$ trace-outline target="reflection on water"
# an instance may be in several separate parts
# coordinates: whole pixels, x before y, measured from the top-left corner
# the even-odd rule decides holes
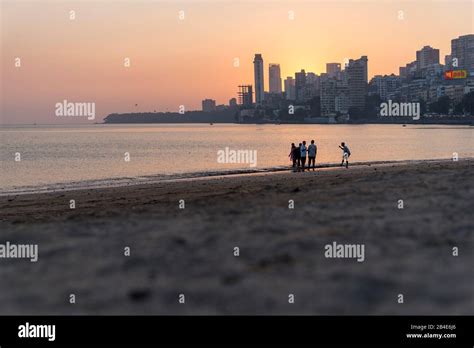
[[[317,163],[337,163],[342,155],[337,145],[344,140],[351,149],[352,162],[372,161],[450,158],[456,151],[460,157],[474,157],[473,128],[465,126],[453,126],[351,125],[226,125],[192,124],[188,125],[112,125],[9,127],[0,129],[1,148],[0,152],[1,168],[0,178],[2,190],[15,187],[45,185],[54,183],[165,174],[215,171],[242,168],[249,168],[249,164],[224,164],[217,161],[217,151],[226,149],[257,151],[257,169],[291,164],[288,157],[291,143],[314,139],[318,147]],[[15,163],[15,153],[20,153],[21,161]],[[126,161],[127,152],[130,160]]]

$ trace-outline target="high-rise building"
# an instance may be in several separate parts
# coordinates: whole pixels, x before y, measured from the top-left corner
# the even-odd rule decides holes
[[[326,73],[327,73],[329,77],[335,78],[338,77],[338,76],[341,71],[341,64],[339,63],[327,63],[326,66]]]
[[[272,93],[281,93],[282,91],[282,81],[281,76],[280,65],[278,64],[270,64],[269,67],[269,92]]]
[[[239,89],[238,96],[239,104],[246,107],[251,107],[253,103],[253,89],[252,85],[238,85]]]
[[[334,115],[336,110],[335,111],[336,89],[336,80],[332,78],[325,78],[321,83],[320,94],[321,116],[327,116]]]
[[[290,76],[286,78],[284,82],[284,86],[287,100],[294,100],[296,99],[295,94],[295,80],[293,79],[294,78]]]
[[[449,70],[452,69],[452,59],[451,55],[445,55],[445,60],[444,58],[445,66],[445,70]]]
[[[320,95],[320,77],[316,74],[311,72],[307,72],[306,75],[305,84],[303,88],[301,100],[304,102],[306,102],[310,100],[315,97]]]
[[[215,111],[216,109],[216,101],[211,99],[206,99],[202,100],[202,110],[206,112]]]
[[[275,109],[279,109],[282,107],[287,107],[286,103],[283,103],[284,98],[282,93],[273,93],[265,92],[265,106],[271,108]]]
[[[263,59],[261,54],[255,54],[254,61],[253,60],[254,66],[254,72],[255,88],[256,104],[258,105],[262,104],[262,103],[264,99],[264,64]]]
[[[393,74],[389,75],[377,75],[372,78],[370,82],[371,90],[372,88],[373,93],[378,94],[382,100],[390,99],[401,85],[401,78]]]
[[[298,101],[303,101],[304,99],[304,90],[306,83],[306,74],[304,69],[303,69],[299,72],[295,73],[295,99]]]
[[[319,76],[316,74],[311,72],[307,72],[306,75],[306,84],[319,84]]]
[[[336,83],[335,109],[336,114],[345,115],[347,115],[349,110],[349,93],[347,84],[343,81],[338,80]]]
[[[416,54],[417,69],[423,69],[430,66],[435,64],[439,64],[439,60],[440,56],[439,53],[439,49],[435,49],[429,46],[424,46],[422,49],[417,51]]]
[[[367,89],[368,77],[368,60],[367,56],[362,56],[361,58],[356,60],[350,59],[347,67],[346,68],[348,80],[349,98],[349,107],[358,109],[360,111],[364,111],[366,104]]]
[[[350,101],[349,100],[349,92],[347,82],[330,77],[325,73],[321,81],[320,95],[321,115],[326,117],[340,115],[347,115],[349,108]]]
[[[399,69],[399,73],[400,77],[407,78],[411,76],[416,72],[417,68],[417,62],[415,61],[412,62],[405,65],[407,66],[404,67],[400,67]]]
[[[451,40],[451,59],[453,63],[457,61],[457,67],[453,64],[453,69],[464,69],[470,72],[474,72],[474,34],[467,35],[461,36],[456,39]]]

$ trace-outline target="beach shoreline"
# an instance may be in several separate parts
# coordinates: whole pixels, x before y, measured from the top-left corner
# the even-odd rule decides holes
[[[472,208],[474,158],[456,161],[429,161],[364,165],[299,173],[285,172],[224,176],[125,186],[0,197],[0,214],[1,242],[38,244],[38,261],[1,259],[0,314],[215,314],[422,315],[452,315],[471,314],[474,309],[473,259],[474,251]],[[325,246],[334,242],[364,244],[365,260],[326,258]],[[185,305],[178,302],[178,294],[186,295]],[[76,296],[76,304],[69,303],[70,293]],[[287,302],[289,294],[295,295],[294,303]],[[126,247],[130,247],[130,257],[123,254]],[[458,256],[453,256],[453,247],[459,248]],[[404,295],[404,303],[397,302],[400,294]]]
[[[0,197],[5,196],[10,196],[47,193],[62,192],[92,189],[117,188],[121,187],[141,185],[147,185],[168,182],[185,182],[191,180],[204,180],[214,178],[219,178],[239,176],[246,176],[274,174],[284,172],[292,172],[291,164],[278,166],[259,168],[242,168],[201,172],[190,172],[170,174],[161,174],[131,177],[119,177],[107,179],[101,179],[70,182],[60,182],[52,184],[8,188],[0,190]],[[356,162],[350,163],[351,168],[356,168],[366,166],[404,165],[422,163],[451,162],[452,159],[443,158],[435,159],[402,160],[396,161],[391,160],[383,161],[378,160],[376,161]],[[316,163],[316,171],[336,169],[340,167],[340,163]]]

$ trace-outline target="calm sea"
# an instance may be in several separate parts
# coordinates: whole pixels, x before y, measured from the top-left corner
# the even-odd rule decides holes
[[[468,126],[368,125],[230,125],[188,124],[183,125],[95,125],[73,126],[13,126],[0,128],[1,149],[0,154],[1,167],[0,178],[2,193],[37,191],[51,188],[80,187],[88,185],[122,183],[153,179],[182,177],[190,174],[197,175],[243,169],[262,169],[286,166],[290,163],[288,157],[291,143],[314,139],[318,147],[317,163],[337,163],[342,155],[337,145],[343,140],[351,147],[351,162],[433,159],[451,158],[455,151],[462,157],[474,157],[473,128]],[[217,152],[226,148],[233,150],[257,150],[257,168],[250,168],[248,164],[224,164],[218,162]],[[14,161],[17,153],[21,156],[21,161]],[[125,161],[127,152],[130,160]]]

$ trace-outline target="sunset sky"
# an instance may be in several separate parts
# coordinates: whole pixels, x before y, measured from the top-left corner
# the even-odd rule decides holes
[[[357,58],[367,54],[369,61],[369,75],[398,73],[398,67],[415,60],[415,51],[427,45],[440,49],[441,64],[450,52],[450,40],[459,36],[473,33],[473,1],[183,1],[179,2],[167,1],[5,1],[1,2],[2,29],[1,70],[2,79],[0,124],[39,123],[63,123],[92,122],[85,119],[55,117],[55,104],[64,100],[75,102],[96,102],[97,122],[111,112],[177,111],[180,104],[188,110],[201,109],[201,99],[211,98],[222,104],[235,97],[238,84],[253,84],[253,55],[261,52],[265,65],[265,90],[268,90],[268,63],[280,63],[283,78],[303,68],[308,72],[322,73],[327,62],[343,62],[344,58]],[[15,68],[15,57],[21,57],[21,68]],[[128,56],[132,62],[129,68],[124,67],[124,60]],[[69,20],[71,10],[75,11],[76,20]],[[234,58],[240,59],[240,67],[234,67]],[[180,20],[178,11],[184,11],[184,20]],[[289,19],[289,11],[294,11],[294,20]],[[399,19],[399,11],[403,11],[403,19]]]

